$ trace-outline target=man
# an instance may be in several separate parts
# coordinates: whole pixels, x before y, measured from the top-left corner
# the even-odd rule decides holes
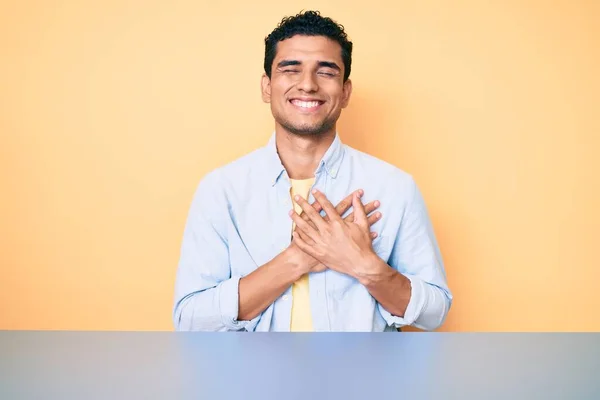
[[[349,101],[352,89],[350,78],[352,44],[341,26],[316,12],[306,12],[284,19],[266,39],[262,99],[270,104],[275,123],[275,131],[267,146],[213,171],[201,180],[193,200],[186,225],[177,275],[173,318],[176,330],[232,331],[392,331],[407,324],[427,330],[437,329],[444,321],[452,301],[440,253],[421,194],[410,175],[391,165],[342,144],[336,130],[336,122]]]

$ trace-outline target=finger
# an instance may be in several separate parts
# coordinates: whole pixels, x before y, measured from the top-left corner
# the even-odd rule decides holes
[[[296,228],[301,230],[307,236],[313,240],[315,240],[319,235],[318,231],[314,228],[306,221],[305,221],[292,209],[289,214],[292,219],[296,225]]]
[[[365,212],[368,216],[371,213],[380,206],[380,202],[378,201],[373,201],[365,205]],[[344,221],[349,222],[353,222],[354,220],[354,214],[353,212],[348,215],[348,216],[344,218]]]
[[[379,212],[377,212],[372,214],[367,217],[367,222],[369,226],[371,226],[377,222],[381,217],[383,215]]]
[[[311,204],[311,205],[315,210],[318,213],[320,213],[322,209],[321,205],[316,201]],[[306,222],[310,221],[310,219],[307,214],[302,211],[300,215]]]
[[[377,238],[378,234],[376,232],[372,232],[370,233],[371,239],[372,241]]]
[[[308,221],[305,220],[313,229],[318,230],[313,222],[312,222],[309,218]],[[297,226],[294,226],[294,230],[296,230],[300,231]],[[306,218],[308,218],[307,216]]]
[[[296,245],[303,251],[308,254],[314,257],[315,257],[315,252],[313,246],[311,246],[304,241],[300,236],[298,232],[294,231],[292,235],[293,235],[293,240]]]
[[[358,196],[355,195],[353,199],[354,218],[354,222],[358,224],[359,225],[366,227],[368,226],[367,221],[367,219],[364,207]]]
[[[322,209],[321,204],[316,201],[314,202],[313,202],[312,206],[315,210],[316,211],[319,213],[320,213]]]
[[[321,215],[316,211],[314,207],[309,204],[305,199],[298,195],[293,197],[297,204],[299,204],[303,211],[315,225],[319,231],[326,223]],[[301,217],[300,219],[304,222],[306,222]]]
[[[331,221],[337,220],[342,221],[341,217],[337,212],[335,208],[332,204],[326,197],[324,194],[316,189],[315,188],[312,192],[315,198],[321,205],[326,214]],[[359,198],[357,193],[355,193],[353,198]]]
[[[376,200],[369,203],[364,206],[365,212],[367,215],[374,211],[375,209],[379,208],[380,204],[381,203],[377,200]]]
[[[358,193],[362,197],[364,193],[362,189],[361,189],[352,193],[345,198],[337,204],[335,208],[339,216],[341,216],[351,207],[352,203],[352,197],[354,193]],[[317,200],[311,204],[319,214],[322,210],[321,204]],[[301,216],[307,221],[311,219],[303,212],[302,212]],[[323,218],[325,221],[329,221],[329,218],[326,214]],[[371,212],[372,211],[367,211],[367,213]]]
[[[335,208],[338,215],[342,216],[352,205],[352,198],[357,192],[361,198],[362,197],[364,193],[362,190],[357,190],[352,193],[338,203]]]
[[[299,235],[301,239],[307,243],[309,245],[313,246],[317,243],[307,235],[300,229],[295,229],[294,232],[295,232]]]

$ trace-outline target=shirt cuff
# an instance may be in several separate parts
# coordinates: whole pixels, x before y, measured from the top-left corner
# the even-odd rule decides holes
[[[220,284],[218,297],[219,301],[219,309],[223,325],[229,330],[235,330],[235,331],[244,329],[248,331],[254,331],[260,319],[260,315],[249,321],[238,321],[239,307],[239,282],[241,278],[240,276],[234,276]]]
[[[388,325],[398,328],[403,326],[412,325],[420,315],[425,305],[426,299],[424,295],[424,282],[420,279],[413,276],[405,275],[405,277],[409,279],[411,283],[411,296],[407,307],[403,317],[395,316],[390,313],[378,303],[378,307],[381,314],[386,321]]]

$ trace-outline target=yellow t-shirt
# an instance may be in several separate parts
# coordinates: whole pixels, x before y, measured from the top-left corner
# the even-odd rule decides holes
[[[292,302],[290,330],[293,332],[306,332],[313,331],[312,318],[310,304],[309,275],[305,274],[297,281],[292,285]],[[310,190],[316,178],[311,179],[297,180],[290,179],[292,186],[291,191],[292,201],[296,212],[301,213],[302,209],[293,199],[294,195],[299,195],[306,200]],[[293,228],[296,226],[293,223]]]

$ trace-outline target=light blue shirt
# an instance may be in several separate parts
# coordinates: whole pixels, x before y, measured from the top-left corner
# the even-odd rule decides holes
[[[292,300],[291,286],[262,313],[250,321],[238,320],[238,291],[240,279],[271,260],[289,246],[291,241],[292,221],[288,214],[292,207],[289,178],[276,150],[276,141],[274,133],[267,145],[209,173],[200,181],[192,202],[185,228],[176,280],[173,317],[175,329],[183,331],[289,331]],[[445,319],[452,302],[441,255],[421,193],[410,175],[396,167],[341,143],[337,135],[316,169],[314,187],[323,192],[334,205],[357,189],[364,189],[363,204],[379,199],[382,218],[370,228],[379,234],[372,246],[378,256],[409,279],[412,285],[410,301],[403,317],[392,315],[373,298],[364,286],[352,277],[330,270],[309,274],[311,312],[315,331],[391,331],[408,324],[427,330],[437,329]],[[312,203],[314,199],[311,193],[308,200]]]

